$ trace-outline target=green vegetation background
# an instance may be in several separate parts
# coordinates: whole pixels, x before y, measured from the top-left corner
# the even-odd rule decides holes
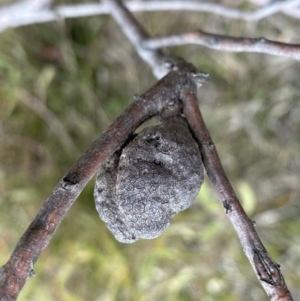
[[[77,159],[133,99],[133,94],[145,92],[155,81],[148,66],[139,58],[131,45],[111,18],[107,16],[95,16],[35,25],[7,30],[0,35],[0,265],[5,263],[19,239],[62,176]],[[94,207],[93,194],[94,180],[90,182],[74,205],[35,265],[36,277],[28,280],[18,300],[72,301],[91,300],[109,301],[114,300],[161,300],[244,301],[268,300],[242,251],[235,233],[207,180],[191,207],[174,218],[171,225],[160,238],[152,240],[143,240],[127,245],[117,242],[100,219]],[[199,89],[199,102],[209,129],[216,144],[225,169],[247,212],[257,224],[257,231],[272,257],[280,264],[287,283],[297,301],[300,297],[300,239],[299,228],[300,202],[300,107],[299,62],[287,59],[257,54],[235,54],[215,51],[196,46],[186,46],[170,50],[197,65],[200,70],[211,74],[211,82]],[[172,33],[199,28],[212,32],[251,37],[263,36],[275,40],[299,43],[299,21],[278,15],[256,23],[228,20],[213,15],[185,12],[139,13],[137,17],[153,35]]]

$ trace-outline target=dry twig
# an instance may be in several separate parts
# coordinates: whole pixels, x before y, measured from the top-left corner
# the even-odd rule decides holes
[[[271,55],[288,57],[296,60],[300,60],[300,44],[290,44],[272,41],[262,37],[260,38],[255,38],[233,37],[223,35],[208,33],[201,30],[194,31],[176,35],[166,36],[159,38],[153,38],[143,41],[143,46],[150,49],[158,49],[164,47],[170,47],[190,44],[194,44],[221,51],[236,52],[250,52],[270,54]]]
[[[300,15],[300,9],[296,7],[300,5],[300,0],[291,0],[274,2],[258,9],[251,11],[246,11],[217,4],[208,2],[170,0],[162,1],[149,0],[141,2],[137,1],[129,1],[125,2],[126,7],[132,12],[145,11],[185,11],[204,12],[213,14],[232,19],[239,19],[253,22],[258,21],[271,16],[277,13],[283,13],[287,15],[298,19]],[[51,9],[45,5],[40,5],[44,3],[47,4],[51,3],[51,0],[42,0],[37,6],[37,0],[25,0],[0,8],[0,32],[10,28],[15,28],[27,25],[54,21],[60,18],[72,18],[98,15],[109,14],[109,9],[106,4],[100,3],[88,3],[72,5],[62,5],[56,6]]]
[[[84,187],[102,165],[128,138],[138,126],[153,115],[161,114],[166,110],[178,113],[181,107],[180,100],[183,100],[184,114],[199,145],[207,173],[219,197],[221,202],[239,237],[245,253],[271,301],[291,301],[292,298],[286,286],[278,265],[271,259],[261,242],[250,219],[246,215],[239,202],[226,176],[218,156],[215,146],[205,125],[198,107],[196,92],[196,82],[205,79],[202,74],[198,74],[193,66],[179,59],[168,65],[173,69],[146,93],[138,98],[106,131],[79,159],[69,171],[61,180],[19,242],[9,260],[0,270],[0,301],[14,301],[25,284],[27,278],[33,275],[33,266],[37,260],[42,250],[46,247],[58,226]],[[158,64],[165,56],[159,51],[141,49],[140,43],[148,37],[146,33],[119,0],[105,0],[110,6],[114,17],[126,34],[136,47],[139,54],[152,68],[156,69]]]
[[[161,50],[157,49],[148,49],[141,47],[141,42],[149,37],[145,30],[141,27],[133,16],[128,10],[125,6],[120,6],[114,1],[107,0],[103,0],[107,5],[110,10],[110,12],[123,31],[131,42],[135,46],[136,50],[140,56],[147,64],[151,66],[154,74],[158,79],[165,75],[167,70],[164,66],[163,62],[165,58]]]
[[[239,238],[245,254],[268,296],[271,301],[289,301],[293,300],[280,271],[280,266],[273,261],[260,240],[252,222],[248,217],[241,205],[226,175],[217,152],[215,145],[205,124],[198,106],[196,90],[193,85],[187,86],[181,97],[183,101],[183,106],[184,114],[196,139],[199,144],[205,169],[217,195]]]
[[[259,238],[253,224],[244,211],[225,173],[219,158],[214,144],[206,127],[199,109],[197,101],[196,88],[195,82],[202,82],[208,80],[203,74],[193,71],[188,75],[186,84],[181,91],[180,98],[183,102],[185,116],[196,139],[199,145],[203,159],[204,165],[207,173],[219,198],[235,229],[241,242],[244,251],[257,276],[269,297],[271,301],[291,301],[292,297],[284,281],[278,265],[272,260]],[[120,0],[105,0],[110,6],[112,14],[122,29],[129,38],[132,33],[142,31],[141,25],[137,21],[133,24],[138,28],[130,28],[125,24],[134,17],[131,14],[122,4]],[[179,67],[177,61],[173,67],[175,70]],[[117,16],[113,13],[114,8],[119,12]]]
[[[178,69],[171,72],[155,85],[146,93],[128,107],[115,121],[99,139],[94,142],[90,149],[85,152],[68,172],[61,180],[35,218],[20,240],[7,263],[0,270],[0,301],[15,301],[26,281],[30,277],[34,274],[33,267],[41,252],[48,244],[55,231],[64,217],[87,183],[93,176],[104,162],[123,144],[139,125],[152,116],[162,113],[166,109],[177,112],[181,106],[179,99],[179,95],[188,75],[191,71],[195,71],[194,67],[189,64],[182,64]]]
[[[200,30],[192,32],[158,38],[149,39],[145,31],[140,28],[135,26],[135,19],[130,17],[123,25],[124,31],[129,39],[135,46],[139,54],[152,68],[154,74],[158,79],[167,73],[161,64],[162,56],[158,49],[162,47],[169,47],[188,44],[196,44],[222,51],[235,52],[251,52],[264,53],[279,56],[283,56],[298,60],[300,56],[299,45],[278,42],[269,40],[265,38],[255,38],[233,37],[209,33]],[[37,0],[24,0],[11,5],[7,6],[0,9],[0,32],[8,28],[53,21],[59,18],[70,18],[87,16],[112,13],[116,21],[119,23],[121,13],[117,7],[111,8],[114,4],[109,1],[103,0],[103,3],[92,3],[73,5],[58,6],[53,9],[48,7],[52,0],[44,0],[39,3]],[[125,2],[124,8],[133,11],[169,11],[180,10],[204,12],[211,13],[233,19],[241,19],[247,21],[257,21],[268,17],[277,13],[282,12],[294,17],[299,18],[300,14],[300,9],[296,8],[300,4],[300,0],[288,0],[286,1],[274,2],[251,12],[241,10],[207,2],[189,1],[146,1],[142,2],[132,1]],[[139,28],[138,32],[135,28]],[[150,49],[155,50],[151,52]]]

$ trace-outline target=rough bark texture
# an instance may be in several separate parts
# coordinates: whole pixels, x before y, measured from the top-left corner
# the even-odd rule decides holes
[[[203,181],[203,168],[199,149],[188,128],[186,121],[181,117],[165,118],[161,124],[145,129],[140,133],[121,151],[115,153],[100,170],[95,184],[95,203],[101,219],[105,222],[118,241],[126,243],[130,243],[142,238],[150,239],[157,237],[169,226],[171,218],[179,212],[189,207],[197,194]]]
[[[42,251],[48,244],[53,235],[68,211],[87,183],[100,168],[103,163],[130,137],[137,127],[141,125],[144,121],[153,116],[159,114],[170,114],[178,112],[182,106],[179,101],[179,96],[186,82],[187,77],[191,72],[195,72],[195,68],[190,64],[185,63],[183,60],[178,60],[176,67],[144,94],[137,98],[91,146],[79,159],[63,177],[44,204],[35,218],[21,238],[8,261],[0,270],[0,301],[7,301],[16,300],[27,279],[33,275],[33,267]]]

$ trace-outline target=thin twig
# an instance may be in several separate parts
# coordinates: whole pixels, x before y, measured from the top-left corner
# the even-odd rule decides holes
[[[94,142],[90,149],[85,152],[61,180],[41,209],[34,220],[21,238],[9,260],[0,270],[0,301],[12,301],[16,299],[27,279],[33,275],[33,267],[43,249],[47,246],[55,231],[58,227],[64,217],[87,183],[93,176],[104,162],[123,144],[139,125],[152,116],[162,113],[166,110],[178,112],[181,107],[179,100],[180,91],[187,80],[187,74],[195,70],[193,66],[189,64],[183,63],[181,67],[171,72],[161,80],[143,95],[137,98],[114,122],[100,138]]]
[[[21,1],[1,7],[0,10],[0,32],[5,30],[8,28],[15,28],[21,26],[32,24],[48,22],[56,19],[55,13],[47,8],[51,5],[52,0],[21,0]]]
[[[258,9],[253,11],[246,11],[217,4],[208,2],[190,1],[154,1],[140,2],[140,4],[134,4],[130,2],[125,2],[125,4],[130,10],[135,11],[186,11],[203,12],[210,13],[224,17],[232,19],[237,19],[254,22],[261,20],[282,11],[288,10],[293,7],[300,5],[300,0],[285,0],[287,1],[274,2]]]
[[[258,21],[281,12],[295,18],[299,18],[300,10],[296,8],[300,4],[300,0],[291,0],[275,2],[259,9],[251,11],[246,11],[217,4],[208,2],[188,1],[153,1],[131,1],[125,2],[125,6],[132,12],[145,11],[185,11],[204,12],[213,14],[232,19],[239,19],[247,21]],[[50,22],[56,20],[60,17],[67,18],[72,18],[98,15],[109,14],[109,9],[106,4],[98,3],[90,3],[71,5],[65,5],[57,6],[52,9],[43,7],[32,7],[32,9],[28,9],[31,1],[38,1],[36,0],[19,1],[18,3],[0,8],[0,32],[10,28],[16,28],[22,26],[33,24]],[[25,10],[23,1],[26,3]]]
[[[166,70],[161,62],[164,58],[159,48],[176,46],[190,44],[196,44],[217,50],[232,52],[255,52],[287,57],[298,60],[300,59],[300,44],[294,44],[282,43],[262,38],[255,38],[233,37],[223,35],[208,33],[200,30],[181,34],[149,39],[148,35],[141,27],[124,6],[119,7],[114,1],[104,0],[105,4],[88,4],[69,6],[60,6],[54,11],[47,9],[42,6],[28,7],[32,1],[28,0],[0,9],[0,31],[10,27],[15,27],[32,23],[47,22],[57,19],[58,16],[67,17],[90,16],[88,15],[102,14],[111,12],[115,19],[119,24],[135,47],[140,56],[150,65],[156,78],[160,78],[166,74]],[[288,14],[298,17],[300,17],[300,9],[290,10],[287,8],[300,3],[300,1],[291,1],[277,2],[252,12],[245,12],[210,3],[203,3],[192,1],[167,1],[127,2],[126,5],[133,11],[176,10],[182,9],[198,11],[207,11],[229,17],[247,16],[248,20],[256,20],[256,18],[264,18],[270,15],[283,10]],[[45,3],[50,1],[44,0]]]
[[[123,3],[130,11],[135,12],[142,11],[146,12],[157,11],[189,11],[209,13],[232,19],[238,19],[255,22],[273,15],[280,12],[289,10],[300,5],[300,0],[290,0],[279,2],[274,2],[256,10],[250,11],[246,11],[221,5],[215,3],[194,1],[174,1],[170,0],[166,1],[152,1],[150,0],[141,2],[135,1],[127,1]],[[66,17],[70,17],[79,16],[80,10],[90,14],[105,14],[109,12],[105,6],[100,5],[86,4],[88,5],[68,6],[60,6],[58,11]]]
[[[298,8],[294,8],[296,9],[284,9],[282,12],[288,16],[298,19],[300,18],[300,9]]]
[[[154,76],[159,79],[167,73],[167,69],[165,68],[163,63],[166,58],[163,54],[160,49],[146,49],[140,46],[142,42],[149,37],[147,33],[143,28],[133,16],[129,10],[118,0],[103,0],[109,8],[111,14],[122,30],[127,37],[132,43],[135,46],[136,50],[142,59],[151,66]]]
[[[215,50],[233,52],[250,52],[270,54],[271,55],[288,57],[296,60],[300,60],[300,44],[290,44],[272,41],[262,37],[260,38],[254,38],[234,37],[223,35],[208,33],[201,30],[193,31],[176,35],[166,36],[159,38],[152,38],[144,41],[143,46],[150,49],[156,49],[164,47],[170,47],[191,44],[201,45]]]
[[[197,141],[200,147],[203,161],[207,174],[219,198],[221,203],[233,226],[238,236],[243,248],[244,252],[253,268],[257,276],[271,301],[293,301],[292,297],[285,283],[279,267],[272,259],[267,252],[259,238],[253,224],[244,211],[224,171],[215,146],[207,129],[198,106],[197,99],[196,88],[192,85],[187,85],[181,96],[183,103],[184,114]]]

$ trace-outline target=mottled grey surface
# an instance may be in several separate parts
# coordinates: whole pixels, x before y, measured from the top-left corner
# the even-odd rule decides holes
[[[199,150],[188,128],[186,121],[182,117],[166,118],[158,125],[146,128],[140,133],[121,151],[116,152],[103,166],[100,170],[97,177],[94,194],[96,207],[101,219],[105,222],[118,241],[125,243],[131,243],[141,238],[151,239],[157,237],[169,226],[171,218],[177,213],[189,207],[197,194],[203,181],[203,168]]]

